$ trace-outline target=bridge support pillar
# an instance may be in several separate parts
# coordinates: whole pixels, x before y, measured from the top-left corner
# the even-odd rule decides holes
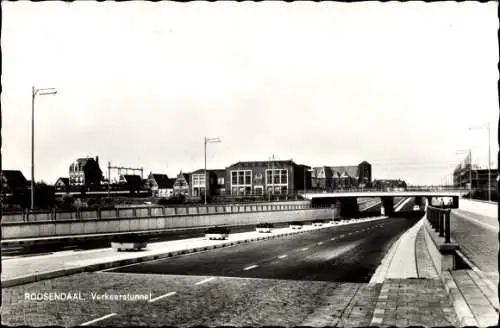
[[[421,206],[424,205],[423,197],[419,196],[420,197],[415,197],[415,205]]]
[[[340,215],[345,218],[358,217],[359,215],[359,210],[358,206],[357,199],[356,197],[346,197],[340,199]]]
[[[382,205],[381,213],[384,212],[383,215],[389,216],[393,216],[394,212],[394,198],[392,197],[384,196],[386,197],[381,197]]]
[[[452,203],[451,208],[459,208],[459,197],[457,196],[453,196],[452,199]]]

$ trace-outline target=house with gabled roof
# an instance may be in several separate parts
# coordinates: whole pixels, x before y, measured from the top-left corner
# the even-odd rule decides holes
[[[143,182],[142,178],[138,175],[120,175],[119,180],[119,184],[127,187],[126,188],[126,189],[132,192],[143,190]]]
[[[368,162],[364,161],[357,165],[345,166],[321,166],[313,168],[311,185],[316,189],[321,189],[325,190],[330,189],[361,187],[368,185],[371,181],[371,166]]]
[[[173,192],[174,196],[180,195],[189,196],[190,196],[190,174],[188,173],[184,173],[181,171],[177,176],[174,183],[173,188]]]
[[[162,198],[170,197],[168,194],[169,179],[167,175],[165,174],[156,174],[151,172],[148,177],[146,184],[146,188],[150,190],[151,190],[153,198],[154,197],[164,197]]]
[[[57,192],[69,192],[70,190],[70,185],[69,181],[70,181],[68,177],[59,177],[56,182],[55,181],[54,187]]]

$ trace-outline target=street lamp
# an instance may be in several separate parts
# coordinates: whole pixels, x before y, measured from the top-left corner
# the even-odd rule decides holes
[[[35,97],[38,95],[55,95],[58,91],[54,88],[45,88],[37,89],[32,85],[32,127],[31,153],[31,209],[34,210],[34,187],[35,183],[34,176],[34,111]]]
[[[204,202],[206,206],[207,204],[207,163],[206,154],[207,144],[210,143],[219,143],[222,141],[218,138],[210,138],[204,137],[204,150],[205,168],[205,183],[204,198]]]
[[[490,135],[490,124],[488,121],[488,123],[480,125],[481,126],[475,126],[469,127],[469,131],[477,129],[485,128],[487,129],[488,145],[488,200],[491,201],[491,153],[490,148],[491,150]]]

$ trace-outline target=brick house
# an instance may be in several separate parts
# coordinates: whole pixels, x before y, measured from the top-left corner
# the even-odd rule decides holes
[[[174,196],[181,195],[188,196],[192,195],[190,193],[190,174],[188,173],[182,173],[182,171],[181,171],[175,180],[173,187],[173,192]]]
[[[57,192],[69,192],[70,190],[69,178],[65,177],[59,177],[56,182],[55,181],[54,187]]]
[[[225,185],[226,194],[235,195],[253,195],[276,194],[280,195],[288,194],[292,194],[303,191],[304,187],[310,188],[311,176],[309,171],[310,167],[305,165],[295,163],[291,160],[277,160],[275,161],[256,161],[238,162],[226,168]]]

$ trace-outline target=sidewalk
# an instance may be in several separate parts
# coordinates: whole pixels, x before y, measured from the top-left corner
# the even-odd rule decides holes
[[[395,242],[377,270],[370,283],[382,283],[381,291],[377,300],[370,326],[398,326],[402,327],[411,325],[432,326],[461,326],[468,325],[484,327],[489,326],[495,326],[498,322],[498,314],[494,307],[498,308],[498,299],[495,292],[472,270],[456,270],[445,272],[441,277],[434,266],[426,246],[424,236],[426,232],[424,226],[426,218],[424,217]]]
[[[150,243],[145,250],[137,252],[118,252],[112,248],[78,251],[68,250],[46,255],[2,259],[2,271],[1,275],[2,287],[7,287],[87,271],[98,270],[166,257],[176,256],[176,255],[208,250],[212,248],[230,246],[249,241],[274,238],[331,227],[333,225],[329,223],[318,228],[311,225],[304,225],[301,230],[294,230],[288,227],[275,229],[270,233],[263,234],[256,231],[230,234],[227,240],[208,240],[203,237],[161,242]],[[337,224],[341,225],[347,225],[370,220],[380,220],[388,217],[373,217]]]

